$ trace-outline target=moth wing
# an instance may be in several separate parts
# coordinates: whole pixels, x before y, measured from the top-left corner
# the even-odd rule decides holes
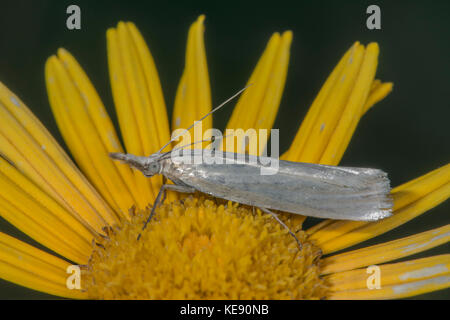
[[[247,161],[234,161],[233,164],[227,163],[220,164],[216,163],[182,164],[176,178],[202,192],[221,198],[249,205],[284,211],[292,213],[321,218],[352,220],[373,221],[390,216],[392,211],[392,203],[389,180],[386,173],[376,169],[328,166],[314,164],[283,161],[278,161],[278,168],[266,168],[275,174],[261,175],[261,164],[246,160]],[[225,154],[224,159],[228,159],[235,154]],[[262,158],[265,164],[269,158]]]

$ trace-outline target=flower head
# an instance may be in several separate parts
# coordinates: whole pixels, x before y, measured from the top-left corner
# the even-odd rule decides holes
[[[189,197],[182,202],[177,201],[159,208],[155,219],[139,241],[135,240],[142,229],[142,224],[147,218],[148,212],[133,215],[131,222],[126,222],[119,228],[109,230],[107,238],[100,238],[84,277],[88,294],[92,298],[153,299],[317,299],[325,296],[327,288],[324,281],[319,276],[319,267],[320,249],[307,241],[304,231],[299,234],[305,244],[300,251],[287,232],[269,216],[234,203],[200,197]]]
[[[0,215],[53,253],[46,252],[0,232],[0,277],[29,288],[64,297],[81,298],[217,299],[316,299],[391,298],[406,297],[449,287],[450,254],[394,263],[390,262],[448,242],[450,235],[449,225],[389,242],[341,253],[334,253],[393,229],[431,209],[449,198],[450,164],[442,167],[393,189],[394,215],[378,222],[362,222],[325,220],[306,230],[302,228],[305,217],[280,212],[282,219],[303,243],[300,251],[288,233],[268,215],[248,207],[198,194],[188,197],[170,192],[164,206],[158,208],[154,219],[139,242],[136,238],[162,183],[160,175],[147,179],[140,173],[110,159],[108,153],[125,151],[137,155],[149,155],[156,151],[170,139],[169,123],[156,66],[146,43],[134,24],[122,22],[107,32],[110,79],[124,147],[90,80],[72,55],[63,49],[47,60],[45,72],[49,101],[61,134],[74,159],[75,164],[20,99],[0,82]],[[377,43],[364,46],[356,42],[343,56],[320,90],[288,151],[281,158],[286,160],[338,165],[362,116],[392,90],[392,85],[375,79],[379,50]],[[273,125],[284,87],[289,59],[292,32],[272,35],[249,81],[255,85],[239,99],[226,128],[270,129]],[[177,91],[171,129],[185,128],[211,110],[211,97],[205,47],[203,42],[204,20],[203,15],[190,27],[186,54],[186,65]],[[66,268],[72,264],[83,265],[82,290],[68,290]],[[380,290],[368,289],[366,267],[377,264],[383,274]],[[211,118],[203,122],[204,130],[213,127]]]

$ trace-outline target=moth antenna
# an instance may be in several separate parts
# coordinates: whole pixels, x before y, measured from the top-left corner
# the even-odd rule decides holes
[[[253,84],[249,84],[243,88],[236,93],[218,106],[209,112],[200,119],[196,121],[190,126],[186,129],[180,134],[173,138],[160,149],[157,153],[159,153],[171,143],[187,132],[197,124],[210,115],[224,106],[229,102],[236,98],[238,96],[249,87]]]
[[[183,149],[187,147],[191,146],[195,144],[203,143],[204,142],[214,141],[218,138],[215,136],[211,136],[213,137],[204,140],[196,141],[193,142],[173,149],[172,151],[177,151],[175,150]],[[223,140],[225,138],[235,135],[233,134],[229,134],[231,135],[221,136],[220,139]]]

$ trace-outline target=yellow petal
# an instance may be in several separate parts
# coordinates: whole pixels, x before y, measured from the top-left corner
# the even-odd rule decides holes
[[[366,49],[357,41],[344,55],[326,81],[310,108],[289,150],[282,156],[283,160],[337,165],[342,157],[361,116],[371,107],[387,95],[392,88],[392,84],[383,84],[378,80],[374,82],[378,56],[378,45],[374,43],[369,44]]]
[[[69,290],[66,285],[67,277],[71,275],[66,273],[67,267],[71,264],[54,256],[0,232],[0,277],[7,281],[35,290],[58,296],[69,298],[86,298],[86,294],[79,290]]]
[[[91,242],[94,237],[95,233],[77,219],[79,217],[74,217],[50,197],[5,160],[0,158],[0,183],[2,187],[2,191],[0,195],[0,200],[1,216],[22,231],[40,243],[70,260],[80,263],[87,263],[92,250]]]
[[[450,224],[442,227],[417,234],[404,238],[376,245],[335,255],[328,257],[323,260],[323,267],[321,271],[324,274],[339,272],[377,264],[395,260],[404,257],[418,253],[448,242],[450,239]]]
[[[330,220],[324,220],[318,223],[306,230],[306,232],[309,236],[313,235],[320,230],[324,229],[326,227],[336,221],[334,220],[328,219]]]
[[[372,87],[371,91],[368,98],[367,99],[363,109],[363,113],[366,113],[370,108],[383,99],[392,91],[393,87],[393,83],[387,82],[389,83],[382,83],[378,80],[380,82],[376,83],[374,80],[374,84],[378,85]]]
[[[115,163],[109,158],[107,147],[99,134],[96,124],[89,113],[86,106],[96,102],[87,100],[94,97],[87,96],[88,92],[85,90],[80,92],[80,86],[65,67],[69,65],[67,61],[63,61],[54,56],[49,58],[46,64],[46,80],[50,103],[58,126],[69,148],[73,145],[72,140],[77,140],[75,143],[83,145],[84,153],[78,153],[79,147],[73,148],[73,153],[75,158],[87,175],[90,180],[105,197],[109,200],[109,204],[122,216],[126,216],[129,209],[133,206],[135,202],[117,168]],[[76,70],[72,64],[71,72],[74,73],[81,70]],[[74,135],[69,135],[65,134],[69,128]],[[120,149],[116,142],[115,149]],[[97,183],[100,179],[103,183]],[[111,223],[114,221],[107,221]]]
[[[339,107],[330,100],[339,94],[342,96],[344,92],[341,88],[343,83],[342,79],[347,80],[347,88],[349,78],[343,76],[344,71],[348,73],[352,67],[354,75],[354,68],[359,68],[362,52],[360,51],[365,49],[357,41],[344,55],[329,76],[310,107],[306,116],[299,129],[295,138],[289,149],[283,156],[283,160],[306,162],[306,148],[313,136],[317,134],[317,127],[319,127],[319,134],[322,123],[320,120],[329,112]],[[309,151],[310,152],[323,153],[323,146],[318,151],[319,147]],[[355,62],[355,54],[358,53],[356,56],[357,60]],[[319,154],[316,158],[319,160]],[[326,141],[321,144],[326,144]]]
[[[346,64],[342,72],[336,80],[335,84],[324,103],[321,111],[316,121],[311,129],[310,135],[305,145],[302,157],[302,162],[319,163],[335,130],[344,111],[349,96],[352,92],[356,80],[359,74],[364,57],[365,49],[363,45],[357,45],[350,55]]]
[[[333,292],[326,298],[333,300],[353,300],[384,299],[394,299],[405,298],[440,290],[450,287],[450,277],[448,274],[443,276],[433,277],[428,279],[411,282],[403,284],[382,287],[379,289],[365,289]]]
[[[317,246],[323,247],[324,243],[330,241],[343,235],[351,232],[361,226],[367,225],[367,223],[363,221],[334,220],[325,220],[321,223],[326,225],[318,230],[317,228],[308,230],[310,236],[309,238],[314,241]]]
[[[114,204],[111,208],[114,215],[115,215],[114,210],[118,211],[117,203],[115,201],[112,195],[97,171],[88,157],[89,153],[83,142],[79,137],[76,127],[72,123],[70,115],[63,109],[56,106],[63,106],[64,106],[64,102],[58,88],[56,87],[54,79],[46,75],[47,79],[47,90],[49,93],[50,106],[55,106],[52,110],[62,136],[76,161],[78,165],[81,169],[91,181],[95,181],[95,187],[102,192],[102,196],[109,205]],[[46,67],[47,71],[50,67]],[[50,88],[54,85],[54,89]],[[51,92],[55,94],[50,94]]]
[[[204,32],[204,22],[205,16],[201,15],[190,27],[188,35],[185,66],[177,91],[172,120],[172,129],[184,128],[188,127],[211,111],[211,94],[206,55],[203,36]],[[212,127],[212,117],[207,117],[202,122],[202,128],[204,132]],[[209,137],[205,135],[197,140],[209,139]]]
[[[317,245],[321,246],[322,251],[326,254],[343,249],[369,239],[393,229],[405,223],[436,206],[450,197],[450,163],[425,175],[395,188],[391,192],[394,199],[394,207],[393,216],[376,222],[344,221],[334,221],[310,236],[310,239],[315,241]]]
[[[390,264],[379,265],[380,287],[396,285],[447,275],[450,273],[450,254],[446,254],[402,262]],[[327,284],[329,284],[331,291],[337,291],[367,289],[367,281],[373,271],[368,273],[367,268],[353,270],[335,273],[329,275],[325,277]]]
[[[328,164],[337,165],[342,157],[361,117],[363,114],[363,109],[366,103],[376,72],[378,60],[379,49],[377,43],[372,43],[367,46],[356,81],[338,123],[335,128],[326,148],[321,157],[319,162],[323,164]]]
[[[244,132],[249,129],[253,129],[258,133],[260,129],[270,130],[275,120],[280,103],[286,79],[290,53],[290,48],[293,36],[291,31],[285,31],[281,37],[277,32],[270,39],[265,50],[249,80],[247,85],[251,85],[242,95],[237,104],[227,125],[227,129],[243,129]],[[243,139],[238,138],[238,144],[233,148],[235,142],[231,138],[226,140],[226,151],[242,150]],[[265,148],[270,132],[265,136],[261,135],[260,137],[258,154],[262,154]],[[256,152],[249,150],[250,155]]]
[[[122,136],[124,141],[127,152],[134,154],[144,154],[141,140],[139,130],[133,108],[131,104],[124,72],[122,69],[123,67],[122,58],[119,46],[119,42],[116,29],[111,28],[107,32],[108,60],[111,86],[117,114]],[[134,174],[137,187],[140,191],[139,204],[140,208],[151,199],[153,199],[153,192],[149,181],[143,177],[141,173],[134,170]]]
[[[41,129],[42,125],[33,117],[25,105],[4,86],[0,84],[0,152],[31,180],[57,201],[73,215],[78,216],[87,223],[90,227],[99,232],[109,219],[113,219],[113,213],[96,192],[83,177],[47,132]],[[20,109],[20,112],[13,108]]]
[[[58,57],[65,68],[79,95],[84,103],[84,106],[79,107],[86,112],[86,116],[92,121],[93,127],[97,131],[94,133],[98,136],[102,143],[106,152],[124,152],[111,121],[96,91],[91,82],[83,70],[73,56],[64,49],[58,50]],[[133,205],[139,197],[139,192],[136,186],[134,175],[129,166],[116,161],[113,162],[116,172],[115,175],[120,176],[124,183],[121,193],[129,194],[128,198],[133,200]],[[93,138],[90,134],[85,133],[77,136],[80,138],[86,137]],[[112,194],[113,199],[117,197],[117,194]],[[98,152],[104,152],[104,150],[95,150]],[[111,194],[111,189],[106,193]],[[107,185],[105,182],[101,185]]]
[[[170,136],[166,110],[159,79],[153,59],[150,52],[137,28],[131,23],[119,22],[117,29],[112,28],[107,31],[108,58],[112,91],[121,130],[127,152],[137,155],[149,155],[157,151],[169,140]],[[152,202],[161,185],[161,177],[157,176],[150,179],[146,178],[139,172],[135,172],[136,184],[142,197],[141,207]]]
[[[6,108],[15,118],[20,124],[23,130],[27,131],[30,136],[40,145],[42,150],[59,168],[75,187],[98,213],[105,218],[113,213],[111,210],[94,188],[90,185],[86,179],[51,135],[41,123],[23,103],[19,98],[10,91],[0,82],[0,107]],[[2,118],[0,119],[7,120]]]

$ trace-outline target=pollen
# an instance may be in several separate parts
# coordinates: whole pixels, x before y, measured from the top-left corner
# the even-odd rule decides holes
[[[302,245],[301,250],[292,236],[270,216],[252,208],[227,201],[200,196],[189,196],[188,198],[160,206],[146,229],[142,231],[142,226],[148,215],[148,210],[130,210],[132,217],[130,221],[125,221],[119,226],[106,230],[107,236],[98,237],[94,243],[94,249],[88,265],[82,276],[82,285],[92,299],[318,299],[325,298],[328,290],[325,282],[319,276],[321,251],[307,240],[304,231],[295,232]],[[288,217],[281,217],[289,225]],[[141,231],[143,236],[137,241],[137,237]]]

